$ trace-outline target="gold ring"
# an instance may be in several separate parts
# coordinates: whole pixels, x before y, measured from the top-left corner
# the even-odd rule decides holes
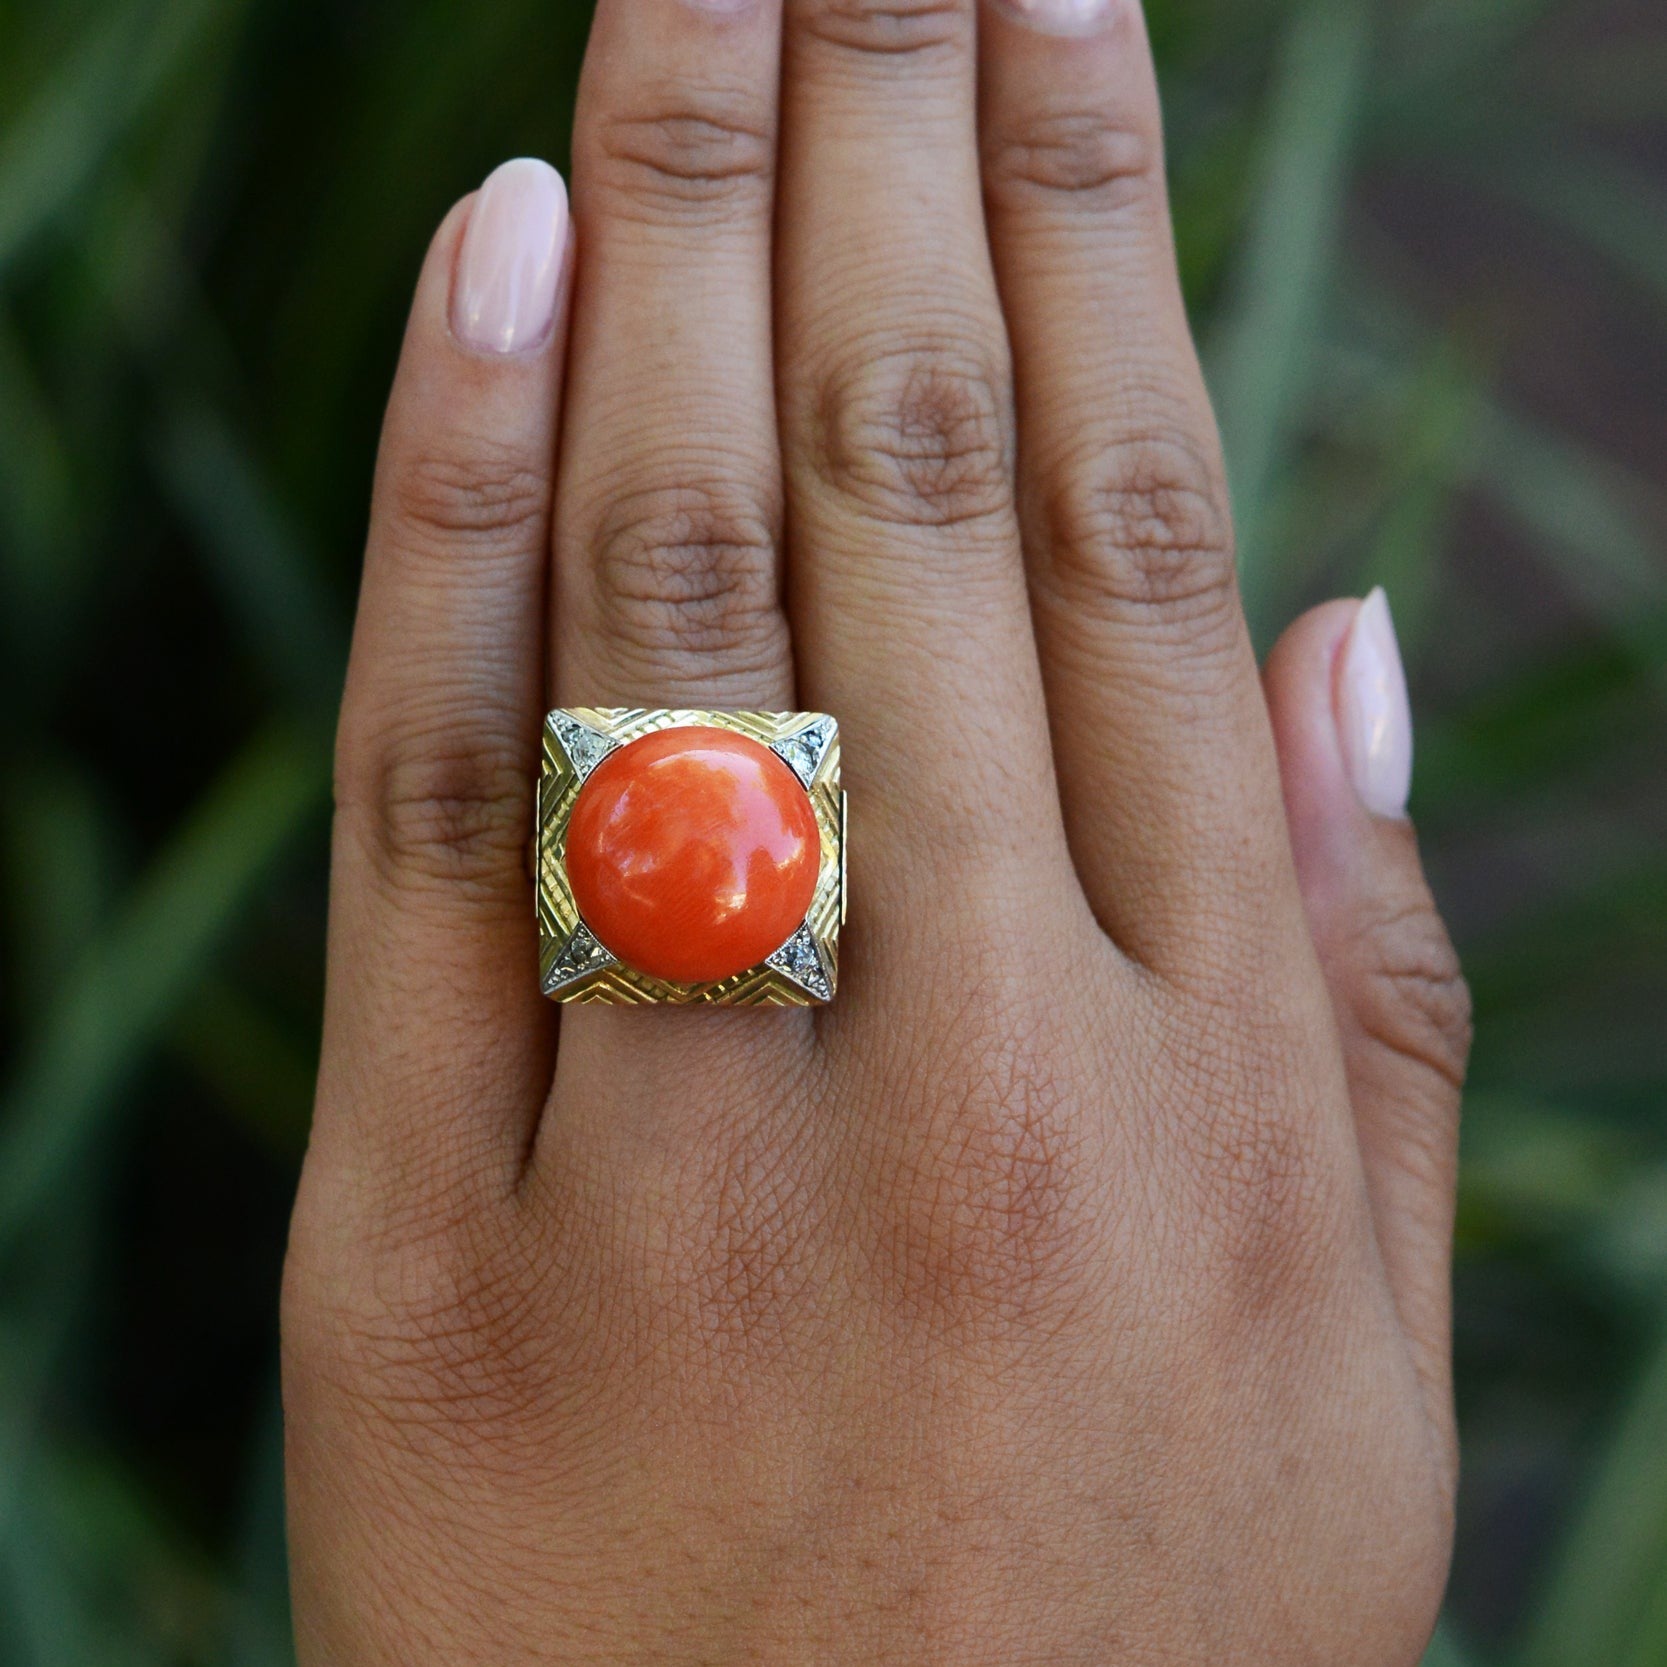
[[[542,991],[557,1002],[822,1006],[836,993],[839,933],[846,914],[846,798],[841,788],[839,724],[826,714],[575,707],[553,711],[545,721],[538,799],[537,891]]]

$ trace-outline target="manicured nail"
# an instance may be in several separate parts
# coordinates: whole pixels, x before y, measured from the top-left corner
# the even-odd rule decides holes
[[[473,205],[456,268],[452,301],[452,330],[461,342],[486,353],[512,354],[537,346],[551,331],[567,240],[569,216],[567,192],[560,175],[544,161],[525,158],[502,163],[486,180]]]
[[[1411,783],[1413,742],[1410,707],[1404,670],[1387,598],[1382,588],[1375,588],[1361,605],[1341,658],[1336,693],[1336,713],[1344,759],[1360,800],[1373,815],[1400,819],[1406,815]]]
[[[1113,0],[1002,0],[1007,10],[1023,21],[1044,32],[1065,35],[1087,34],[1098,28],[1106,19],[1112,8]]]

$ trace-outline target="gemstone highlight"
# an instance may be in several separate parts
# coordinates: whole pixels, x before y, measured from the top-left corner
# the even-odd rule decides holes
[[[747,736],[716,727],[690,726],[657,731],[619,748],[597,764],[580,790],[568,824],[566,870],[579,912],[600,943],[627,965],[653,977],[680,984],[716,983],[765,961],[796,933],[814,900],[820,863],[820,836],[811,800],[794,772],[772,750]]]

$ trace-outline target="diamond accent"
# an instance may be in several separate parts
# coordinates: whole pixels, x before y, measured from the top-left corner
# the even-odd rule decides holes
[[[819,1001],[831,1001],[833,992],[829,971],[815,938],[808,925],[801,927],[783,947],[768,958],[766,965],[784,975]]]
[[[821,716],[805,728],[772,743],[770,748],[792,769],[806,790],[810,789],[837,734],[837,722],[833,717]]]
[[[618,965],[617,958],[580,922],[544,977],[543,994],[551,996],[593,974]]]
[[[581,784],[601,761],[618,748],[619,742],[562,711],[550,714],[549,723]]]

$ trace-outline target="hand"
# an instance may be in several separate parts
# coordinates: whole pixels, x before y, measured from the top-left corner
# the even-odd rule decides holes
[[[327,1031],[316,1118],[287,1268],[284,1323],[295,1605],[304,1664],[534,1663],[1413,1664],[1445,1581],[1454,1476],[1446,1286],[1465,997],[1403,817],[1410,733],[1384,604],[1334,603],[1298,622],[1259,679],[1236,594],[1222,464],[1173,269],[1153,68],[1133,0],[1036,0],[975,15],[964,0],[600,1],[575,139],[576,261],[556,177],[516,163],[446,220],[425,266],[387,422],[340,751]],[[853,813],[852,906],[836,1005],[825,1011],[566,1009],[539,998],[527,860],[539,720],[561,703],[821,709],[839,716]]]

